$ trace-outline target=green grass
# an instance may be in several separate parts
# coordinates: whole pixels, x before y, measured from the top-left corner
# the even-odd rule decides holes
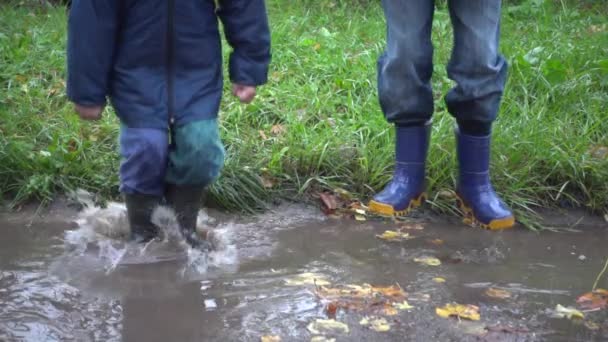
[[[263,208],[274,199],[285,197],[306,200],[310,193],[322,188],[344,188],[366,199],[390,180],[393,161],[393,131],[384,119],[378,105],[376,89],[376,61],[385,44],[384,20],[379,4],[365,1],[303,1],[267,0],[273,35],[273,58],[268,85],[261,88],[256,103],[246,107],[239,104],[226,92],[221,112],[222,134],[228,153],[227,163],[221,178],[212,188],[212,200],[224,208],[251,211]],[[492,175],[496,188],[518,214],[530,214],[538,206],[579,205],[600,213],[608,209],[608,161],[606,157],[593,157],[589,151],[595,146],[608,146],[608,6],[557,1],[530,0],[504,6],[501,48],[510,63],[510,75],[499,118],[495,124],[492,161]],[[15,204],[31,199],[47,202],[58,193],[81,187],[110,198],[118,194],[117,121],[109,109],[101,122],[92,124],[79,121],[64,97],[65,12],[62,8],[8,5],[0,5],[0,128],[0,191]],[[454,211],[451,201],[439,195],[454,188],[456,172],[452,118],[446,111],[443,96],[452,85],[445,72],[452,40],[449,18],[444,5],[440,4],[434,23],[436,110],[428,169],[432,208],[441,211]],[[268,190],[260,182],[261,176],[274,179],[275,186]],[[272,134],[274,124],[284,128],[284,134]],[[524,215],[524,222],[534,227],[529,215]]]

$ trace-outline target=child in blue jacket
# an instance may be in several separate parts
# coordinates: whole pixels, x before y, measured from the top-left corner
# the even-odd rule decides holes
[[[223,88],[222,58],[219,20],[223,25],[226,38],[233,49],[229,61],[229,73],[233,92],[244,104],[252,101],[256,93],[256,87],[266,82],[270,57],[270,36],[264,0],[73,0],[69,13],[67,57],[67,96],[83,120],[96,120],[100,118],[108,98],[121,122],[120,141],[121,164],[120,169],[120,191],[124,194],[133,240],[148,241],[159,233],[150,220],[153,209],[163,201],[173,208],[186,238],[195,245],[198,241],[195,231],[198,210],[205,188],[217,178],[223,166],[225,152],[220,138],[217,119]]]

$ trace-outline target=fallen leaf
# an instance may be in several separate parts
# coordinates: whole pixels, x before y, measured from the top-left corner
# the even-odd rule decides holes
[[[364,326],[369,326],[369,328],[378,332],[385,332],[390,330],[390,326],[386,320],[385,318],[381,318],[372,316],[373,317],[364,317],[359,323]]]
[[[274,187],[274,181],[268,176],[263,175],[263,176],[260,177],[262,185],[265,188],[270,188]]]
[[[286,128],[282,125],[280,124],[276,124],[278,125],[273,125],[270,130],[270,132],[274,135],[282,135],[286,132]]]
[[[433,281],[437,283],[445,283],[446,281],[445,279],[440,277],[435,277],[437,278],[433,278]]]
[[[366,217],[363,215],[359,214],[355,214],[355,219],[358,221],[366,221]]]
[[[326,214],[331,213],[332,213],[336,210],[338,206],[337,201],[334,195],[330,193],[326,192],[324,192],[319,194],[321,200],[323,205],[326,212]]]
[[[272,335],[268,335],[266,336],[262,336],[261,338],[261,342],[281,342],[281,338],[280,336]]]
[[[325,279],[325,276],[319,274],[313,273],[301,273],[303,274],[296,275],[292,277],[285,280],[287,286],[299,286],[308,285],[325,286],[330,285],[330,282]]]
[[[578,310],[575,309],[570,307],[565,307],[560,304],[558,304],[553,312],[553,317],[558,318],[579,319],[584,319],[584,314]]]
[[[318,43],[316,43],[313,48],[314,48],[315,51],[318,51],[321,47],[322,46]]]
[[[324,336],[313,336],[310,342],[334,342],[337,340],[334,338],[328,338]]]
[[[409,310],[414,308],[414,307],[410,305],[407,301],[402,301],[404,302],[400,303],[393,304],[394,307],[399,310]]]
[[[429,240],[429,244],[430,243],[434,245],[441,245],[445,242],[443,240],[439,239],[432,239],[434,240]]]
[[[264,140],[268,140],[268,138],[264,132],[265,131],[259,130],[259,134],[262,139]]]
[[[442,190],[437,193],[437,195],[438,197],[446,199],[451,199],[456,197],[455,193],[452,191],[446,190]]]
[[[448,304],[444,307],[436,308],[436,314],[443,318],[456,317],[475,321],[480,320],[479,307],[472,305],[464,305],[453,303],[455,304]]]
[[[608,307],[608,291],[604,289],[597,289],[597,290],[581,295],[576,301],[580,308],[584,310],[599,310]]]
[[[321,319],[317,319],[316,321],[310,323],[307,327],[308,331],[313,334],[334,333],[340,333],[347,334],[349,333],[349,329],[348,325],[337,321],[333,319],[325,320]]]
[[[380,235],[376,235],[377,238],[382,239],[386,241],[393,242],[397,242],[412,239],[414,238],[408,233],[401,232],[389,230],[387,230],[382,234]]]
[[[502,299],[506,299],[511,297],[511,293],[505,290],[493,288],[489,288],[485,291],[485,295],[494,298]]]
[[[423,257],[419,258],[415,258],[414,260],[415,262],[429,266],[437,266],[441,265],[441,261],[439,259],[432,257]]]
[[[335,318],[338,308],[338,304],[335,302],[331,302],[326,306],[326,310],[325,311],[328,317],[331,318]]]
[[[398,286],[382,287],[375,287],[365,283],[363,286],[355,285],[351,285],[337,286],[332,288],[324,286],[317,287],[316,294],[320,299],[329,303],[326,311],[331,312],[339,309],[363,312],[372,312],[389,316],[397,315],[398,311],[394,304],[405,301],[406,295],[404,291]]]

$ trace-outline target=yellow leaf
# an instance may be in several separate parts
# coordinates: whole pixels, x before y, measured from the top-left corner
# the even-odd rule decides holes
[[[414,308],[413,306],[409,305],[410,304],[406,301],[401,302],[403,303],[398,303],[394,304],[394,307],[399,310],[409,310]]]
[[[559,318],[578,319],[584,319],[584,314],[578,310],[575,309],[570,307],[565,307],[558,303],[554,312],[554,316]]]
[[[315,51],[318,51],[321,47],[322,46],[318,43],[316,43],[313,48],[314,48]]]
[[[448,304],[445,306],[436,308],[436,314],[443,318],[455,317],[472,320],[476,321],[480,319],[479,308],[473,305],[463,305],[453,303],[455,304]]]
[[[437,283],[445,283],[446,281],[445,279],[440,277],[435,277],[437,278],[433,278],[433,281]]]
[[[306,328],[313,334],[334,333],[340,333],[349,334],[349,327],[345,324],[341,322],[338,322],[332,319],[326,320],[321,319],[317,319],[315,322],[311,322]]]
[[[280,336],[272,335],[261,336],[261,342],[281,342],[281,338]]]
[[[313,273],[301,273],[303,274],[296,275],[292,277],[285,280],[287,286],[299,286],[308,285],[325,286],[330,285],[330,282],[325,279],[325,276],[319,274]]]
[[[428,266],[437,266],[441,265],[441,261],[439,259],[432,257],[422,257],[420,258],[415,258],[414,261]]]
[[[493,288],[488,288],[485,293],[487,296],[500,299],[506,299],[511,297],[511,293],[505,290]]]
[[[389,230],[386,230],[383,234],[379,235],[376,235],[377,238],[392,242],[399,241],[407,240],[412,238],[409,233],[406,233]]]
[[[364,326],[368,326],[373,330],[377,331],[378,332],[385,332],[390,330],[390,326],[386,319],[373,316],[369,317],[365,316],[360,322],[360,324]]]

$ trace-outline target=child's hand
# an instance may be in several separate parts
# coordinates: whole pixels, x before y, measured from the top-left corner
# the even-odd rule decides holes
[[[233,84],[232,90],[233,94],[234,95],[239,98],[240,101],[247,104],[251,102],[254,98],[256,95],[256,87],[254,86],[250,86],[237,84]]]
[[[104,106],[84,106],[76,104],[75,105],[75,110],[78,114],[82,120],[92,121],[97,120],[99,120],[104,109]]]

